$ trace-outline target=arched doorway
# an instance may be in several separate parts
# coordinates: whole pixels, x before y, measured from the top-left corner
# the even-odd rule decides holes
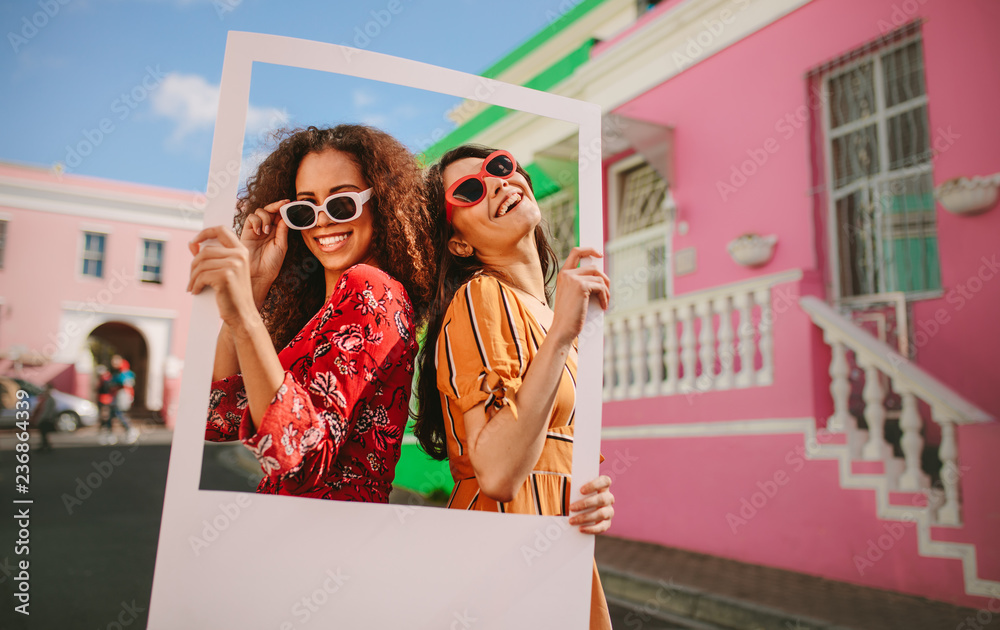
[[[107,322],[95,328],[87,339],[87,343],[94,358],[94,365],[102,364],[110,368],[110,359],[114,354],[118,354],[128,361],[136,379],[135,388],[135,399],[129,415],[137,417],[147,416],[149,412],[146,403],[146,399],[149,363],[149,355],[147,343],[141,332],[129,324],[118,322]]]

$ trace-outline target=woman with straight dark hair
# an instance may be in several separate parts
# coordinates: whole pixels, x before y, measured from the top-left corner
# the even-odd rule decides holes
[[[401,447],[417,346],[415,328],[424,319],[433,291],[435,252],[429,246],[431,223],[424,203],[422,175],[414,156],[394,138],[372,127],[342,124],[331,129],[307,128],[288,134],[260,166],[240,198],[233,231],[221,226],[206,228],[191,241],[192,263],[189,290],[195,293],[212,286],[223,323],[216,350],[206,436],[211,441],[241,440],[256,456],[265,474],[257,492],[387,503]]]
[[[447,458],[456,484],[448,503],[449,508],[508,513],[570,516],[569,522],[585,533],[601,533],[608,528],[614,512],[609,477],[603,476],[580,487],[584,498],[569,505],[576,396],[576,340],[582,329],[591,296],[605,309],[609,300],[609,278],[598,268],[577,266],[583,258],[600,255],[592,249],[574,248],[557,275],[554,304],[547,290],[547,280],[556,272],[557,260],[546,240],[529,176],[508,152],[467,144],[447,152],[427,173],[428,208],[436,217],[435,247],[440,253],[438,283],[421,356],[416,435],[425,450],[436,459]],[[590,628],[610,628],[610,617],[595,563],[591,603]]]

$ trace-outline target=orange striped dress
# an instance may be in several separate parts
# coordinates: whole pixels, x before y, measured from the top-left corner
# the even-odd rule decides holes
[[[444,415],[450,469],[456,484],[448,503],[448,508],[507,513],[568,516],[572,460],[576,394],[576,357],[572,354],[566,364],[557,392],[541,456],[511,502],[499,502],[481,493],[469,456],[463,414],[480,403],[499,409],[506,405],[517,415],[513,398],[531,361],[545,337],[546,332],[513,290],[492,277],[478,276],[459,289],[446,312],[436,350],[437,379]],[[590,629],[611,628],[607,604],[595,564],[593,577]]]

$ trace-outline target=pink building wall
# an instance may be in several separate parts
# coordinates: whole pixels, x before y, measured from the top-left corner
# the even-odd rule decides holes
[[[167,203],[174,207],[192,208],[195,199],[192,193],[70,175],[59,176],[40,169],[0,164],[0,176],[35,182],[45,188],[80,195],[80,203],[97,204],[97,214],[83,216],[0,205],[0,211],[9,216],[4,266],[0,273],[0,294],[4,299],[0,324],[0,349],[22,346],[51,356],[78,350],[67,339],[74,336],[74,331],[60,329],[63,302],[83,302],[96,312],[85,315],[82,336],[84,340],[93,329],[109,319],[102,312],[106,309],[163,309],[177,312],[170,325],[168,355],[183,359],[188,329],[191,298],[186,292],[191,257],[186,245],[196,232],[190,229],[144,224],[148,211],[135,210],[132,214],[137,222],[109,218],[100,214],[100,202],[89,197],[94,194],[131,199],[138,205],[150,201]],[[110,228],[105,245],[104,277],[99,279],[81,275],[81,235],[88,225]],[[150,232],[165,238],[161,284],[140,282],[142,239]],[[92,399],[89,374],[78,374],[75,395]],[[164,402],[165,408],[180,379],[167,378]]]
[[[673,235],[672,249],[696,248],[698,269],[673,281],[677,295],[792,269],[803,269],[803,281],[777,287],[772,299],[776,310],[781,291],[829,297],[826,226],[816,220],[810,116],[806,75],[810,70],[876,39],[905,22],[921,18],[931,142],[945,137],[932,161],[934,185],[958,176],[989,175],[1000,171],[1000,125],[994,112],[1000,99],[1000,42],[994,37],[1000,5],[969,0],[946,3],[881,0],[815,0],[616,109],[625,115],[674,128],[674,200],[689,232]],[[964,594],[961,562],[918,556],[913,526],[872,566],[860,571],[852,559],[893,525],[876,517],[873,491],[841,489],[836,462],[806,460],[793,476],[785,457],[804,441],[802,435],[619,439],[601,448],[628,448],[639,461],[615,481],[616,497],[630,509],[618,513],[612,534],[981,607],[986,600]],[[955,217],[937,205],[937,223],[943,295],[912,303],[918,365],[988,413],[1000,418],[1000,390],[996,386],[1000,336],[993,332],[1000,306],[1000,268],[993,272],[983,259],[1000,261],[1000,209],[975,217]],[[746,420],[813,418],[822,426],[831,412],[829,349],[807,315],[796,306],[775,315],[774,384],[768,387],[605,403],[604,426],[627,427]],[[934,537],[976,544],[980,578],[1000,580],[1000,552],[994,536],[1000,521],[1000,499],[990,485],[1000,472],[994,458],[1000,443],[1000,427],[996,423],[959,429],[960,482],[965,522],[962,528],[934,528]],[[726,244],[746,231],[779,236],[773,260],[760,270],[740,267],[727,255]],[[791,480],[735,534],[725,518],[779,470],[787,471]],[[594,49],[597,56],[616,45],[615,39]],[[940,432],[933,425],[925,431],[934,444]],[[749,159],[748,175],[733,176]],[[655,11],[667,19],[672,3]]]

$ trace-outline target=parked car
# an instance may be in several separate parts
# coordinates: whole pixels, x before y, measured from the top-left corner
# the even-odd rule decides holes
[[[56,426],[59,431],[74,431],[80,426],[95,426],[99,421],[97,405],[88,400],[53,389],[51,395],[55,405],[56,415]],[[0,428],[12,428],[16,426],[16,391],[22,389],[28,392],[29,412],[33,426],[36,402],[43,389],[22,379],[0,377]]]

